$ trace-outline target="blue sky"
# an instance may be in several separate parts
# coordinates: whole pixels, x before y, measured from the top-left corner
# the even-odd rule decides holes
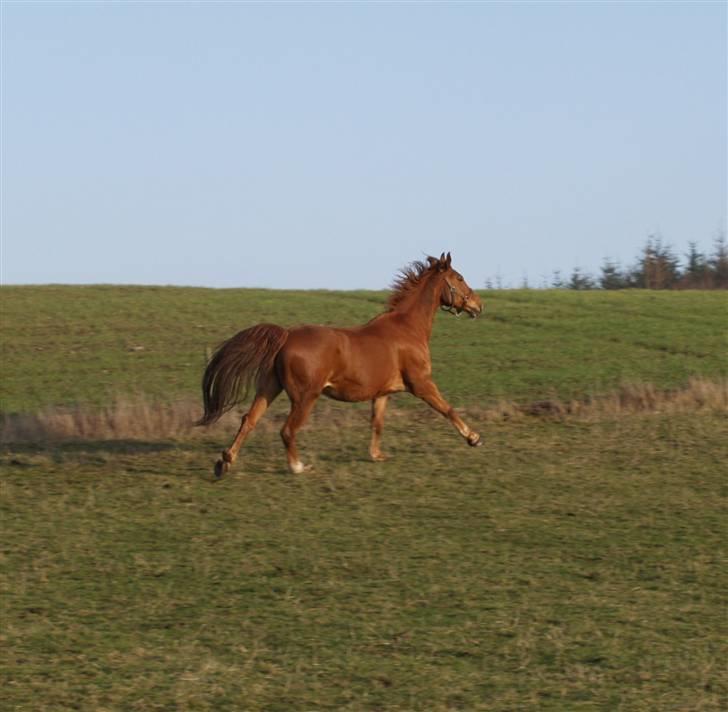
[[[555,269],[597,269],[604,256],[630,263],[649,233],[657,232],[682,251],[692,239],[706,248],[726,223],[726,3],[179,3],[2,2],[2,283],[117,283],[324,288],[383,288],[400,266],[425,254],[452,251],[454,263],[477,288],[496,273],[515,285],[526,275],[534,285]]]

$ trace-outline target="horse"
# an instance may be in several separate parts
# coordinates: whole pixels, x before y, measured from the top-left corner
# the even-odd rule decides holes
[[[388,309],[365,324],[351,328],[305,325],[288,329],[277,325],[262,323],[241,331],[220,345],[209,361],[202,379],[204,413],[196,425],[209,426],[244,399],[251,385],[255,384],[255,396],[230,447],[224,450],[215,466],[215,477],[221,477],[234,463],[243,444],[274,399],[284,390],[291,401],[290,412],[280,432],[286,451],[290,473],[298,474],[312,468],[303,464],[298,453],[296,437],[320,395],[346,402],[371,401],[371,437],[369,453],[374,462],[387,459],[380,448],[385,411],[390,394],[406,391],[421,399],[449,421],[471,447],[482,445],[481,436],[469,427],[443,397],[433,380],[429,344],[435,315],[439,307],[458,316],[464,311],[473,319],[482,313],[483,307],[479,297],[451,265],[450,252],[437,258],[428,255],[426,262],[415,261],[403,268],[395,279],[388,301]]]

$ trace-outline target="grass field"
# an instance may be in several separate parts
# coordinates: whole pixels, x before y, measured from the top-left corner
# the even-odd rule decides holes
[[[315,472],[297,478],[286,474],[278,430],[284,399],[244,448],[239,466],[220,482],[211,481],[211,463],[233,433],[224,429],[192,437],[159,437],[7,442],[1,446],[2,496],[0,704],[8,710],[527,710],[723,710],[728,698],[726,591],[726,477],[728,414],[724,395],[675,410],[659,399],[642,410],[616,409],[546,417],[483,417],[484,409],[502,400],[583,399],[612,392],[624,383],[652,383],[659,391],[683,387],[692,376],[717,384],[726,378],[726,296],[719,293],[619,293],[485,292],[488,317],[474,322],[438,316],[432,345],[436,381],[486,438],[483,448],[468,449],[445,423],[408,396],[400,396],[385,424],[383,445],[391,460],[374,464],[365,459],[368,438],[367,407],[322,403],[302,437],[302,449]],[[355,324],[377,313],[382,294],[155,288],[2,288],[3,410],[7,415],[72,404],[90,410],[116,396],[163,402],[195,398],[206,348],[255,321]]]
[[[355,325],[371,318],[384,309],[384,292],[297,292],[254,290],[219,290],[147,287],[48,287],[3,287],[1,324],[3,367],[0,401],[4,412],[28,411],[49,405],[102,404],[119,395],[139,394],[164,401],[193,395],[196,399],[207,351],[241,329],[263,320],[288,326],[303,323]],[[439,314],[433,332],[432,351],[435,377],[442,390],[455,405],[486,404],[499,399],[569,398],[610,391],[625,382],[649,382],[664,388],[683,385],[690,376],[728,377],[727,294],[718,292],[580,292],[534,291],[482,292],[486,315],[474,321]]]

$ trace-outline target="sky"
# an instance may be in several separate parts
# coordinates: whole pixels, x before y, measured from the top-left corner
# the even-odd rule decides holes
[[[503,284],[540,283],[556,269],[596,271],[605,256],[630,264],[649,234],[659,234],[681,252],[694,240],[705,250],[726,226],[727,166],[727,5],[723,2],[438,3],[20,2],[2,1],[2,235],[0,276],[3,284],[73,283],[168,284],[216,287],[382,289],[404,263],[450,250],[454,265],[476,289],[498,275]]]

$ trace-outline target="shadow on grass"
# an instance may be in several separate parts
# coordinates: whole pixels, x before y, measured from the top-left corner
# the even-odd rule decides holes
[[[9,475],[13,473],[24,473],[29,475],[77,472],[84,475],[93,474],[171,477],[175,475],[191,476],[208,481],[214,481],[212,462],[214,458],[205,456],[203,441],[186,442],[178,441],[115,440],[68,441],[39,443],[5,443],[0,446],[0,470]]]
[[[190,442],[178,441],[150,441],[129,439],[115,440],[79,440],[31,443],[1,443],[0,452],[6,455],[12,454],[25,455],[44,455],[49,456],[63,454],[92,453],[135,455],[150,454],[175,451],[188,452],[211,446],[211,442],[199,441]]]

